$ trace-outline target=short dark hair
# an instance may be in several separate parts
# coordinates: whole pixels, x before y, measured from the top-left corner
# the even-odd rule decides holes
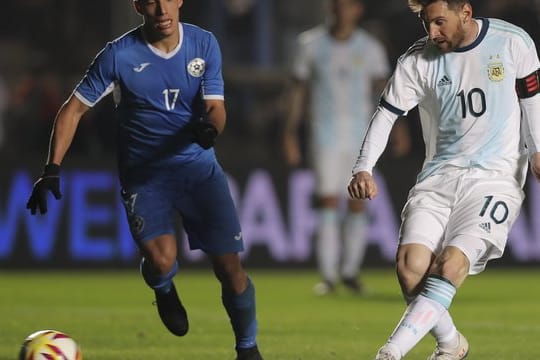
[[[461,7],[466,4],[470,4],[470,0],[408,0],[408,4],[410,9],[415,13],[421,13],[424,9],[426,7],[431,4],[439,1],[443,1],[447,3],[449,8],[454,9]]]

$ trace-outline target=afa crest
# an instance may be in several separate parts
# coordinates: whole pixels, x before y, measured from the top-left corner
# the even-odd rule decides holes
[[[498,54],[496,57],[490,57],[490,61],[488,65],[488,76],[491,81],[498,82],[503,80],[504,78],[504,66],[502,62],[500,62],[500,58]]]

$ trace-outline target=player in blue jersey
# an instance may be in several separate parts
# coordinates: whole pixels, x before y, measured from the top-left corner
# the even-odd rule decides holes
[[[222,288],[222,302],[230,318],[235,337],[238,360],[262,360],[256,343],[257,329],[254,286],[243,269],[238,252],[243,250],[242,233],[223,170],[216,159],[213,147],[215,139],[224,129],[226,118],[220,49],[212,33],[179,21],[179,11],[183,0],[134,0],[136,10],[143,18],[143,24],[108,44],[96,57],[73,93],[59,111],[52,132],[47,163],[42,175],[35,184],[27,206],[33,214],[47,211],[46,192],[51,191],[58,200],[61,196],[59,186],[60,165],[72,141],[79,121],[85,112],[105,96],[114,91],[119,121],[118,160],[122,195],[132,235],[143,256],[140,269],[145,282],[154,290],[159,316],[170,332],[181,337],[188,332],[187,314],[177,294],[173,279],[178,270],[176,241],[173,218],[175,211],[181,215],[191,249],[200,249],[208,255]]]
[[[540,100],[539,61],[534,42],[523,29],[498,19],[474,18],[471,3],[467,0],[409,0],[410,8],[420,16],[428,35],[414,44],[399,60],[393,75],[386,87],[362,144],[348,189],[353,198],[373,198],[377,193],[377,187],[371,175],[371,170],[382,152],[395,119],[418,105],[426,148],[426,159],[402,213],[402,221],[397,258],[398,279],[408,307],[386,343],[378,352],[376,360],[400,360],[430,331],[438,343],[429,360],[458,360],[466,358],[470,350],[467,340],[457,329],[448,310],[457,291],[468,275],[482,273],[488,261],[502,256],[510,229],[519,213],[524,195],[522,188],[526,177],[528,161],[532,175],[540,180]]]

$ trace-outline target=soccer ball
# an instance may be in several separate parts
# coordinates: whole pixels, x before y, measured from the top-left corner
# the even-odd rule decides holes
[[[82,360],[82,354],[78,345],[69,335],[55,330],[42,330],[30,334],[24,341],[19,354],[18,360]]]

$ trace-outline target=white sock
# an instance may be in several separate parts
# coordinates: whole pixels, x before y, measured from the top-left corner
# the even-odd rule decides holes
[[[399,351],[401,356],[405,356],[428,332],[438,321],[442,313],[446,310],[443,305],[432,299],[419,295],[415,299],[407,308],[403,316],[395,329],[389,338],[388,343],[396,347]]]
[[[321,209],[319,223],[317,238],[316,253],[319,270],[323,278],[336,283],[339,278],[339,272],[338,272],[340,252],[339,226],[339,222],[337,210],[331,209]]]
[[[344,232],[343,259],[342,274],[344,278],[355,278],[357,276],[364,258],[367,243],[366,232],[366,227],[367,221],[366,216],[362,213],[349,213],[346,217],[344,223]]]
[[[445,311],[437,323],[430,332],[436,339],[438,345],[444,348],[453,348],[457,346],[458,340],[457,330],[452,318],[449,312]]]
[[[426,280],[423,290],[421,292],[408,307],[398,325],[387,342],[397,346],[400,350],[402,356],[405,356],[438,322],[450,306],[453,298],[456,292],[456,288],[446,279],[438,275],[430,275]],[[449,325],[446,321],[441,325]]]

